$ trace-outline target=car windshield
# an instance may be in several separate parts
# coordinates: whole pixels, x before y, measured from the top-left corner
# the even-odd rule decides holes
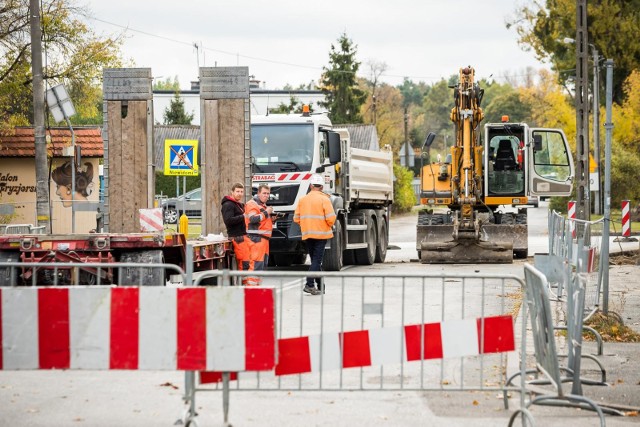
[[[201,200],[201,190],[202,189],[198,188],[188,192],[184,195],[179,196],[178,198],[181,199],[185,198],[188,200]]]
[[[313,156],[314,129],[313,124],[256,124],[251,126],[251,142],[252,156],[254,160],[254,172],[277,172],[310,170]]]

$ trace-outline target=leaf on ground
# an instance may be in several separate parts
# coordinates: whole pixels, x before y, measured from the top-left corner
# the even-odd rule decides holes
[[[167,382],[159,385],[162,387],[169,387],[173,389],[179,389],[179,387],[169,382]]]

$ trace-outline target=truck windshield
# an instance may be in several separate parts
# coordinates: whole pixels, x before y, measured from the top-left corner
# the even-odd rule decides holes
[[[314,141],[314,124],[252,124],[251,129],[251,148],[256,172],[307,171],[311,169]]]

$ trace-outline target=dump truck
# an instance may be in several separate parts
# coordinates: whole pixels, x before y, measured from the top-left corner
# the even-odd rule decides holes
[[[503,122],[486,124],[482,139],[480,123],[484,118],[481,103],[484,91],[474,80],[475,69],[467,67],[460,69],[458,82],[454,87],[454,104],[450,116],[455,128],[455,142],[443,162],[431,162],[430,149],[436,135],[431,133],[427,136],[423,148],[420,182],[420,202],[423,207],[419,212],[417,228],[416,248],[421,263],[512,263],[514,257],[526,259],[528,250],[527,207],[530,197],[567,196],[571,194],[574,177],[574,166],[565,135],[561,129],[532,128],[525,123],[510,123],[507,116],[503,117]]]
[[[277,267],[304,263],[307,255],[299,225],[293,222],[293,215],[298,202],[309,191],[309,179],[315,173],[322,175],[325,183],[323,191],[329,194],[337,217],[334,227],[334,237],[328,241],[322,267],[329,271],[338,271],[346,264],[370,265],[385,260],[388,244],[390,206],[393,200],[393,163],[391,150],[388,146],[380,150],[353,147],[348,129],[334,127],[326,113],[310,114],[306,108],[302,114],[272,114],[251,117],[252,182],[254,193],[261,183],[269,184],[271,194],[268,204],[284,216],[275,222],[270,244],[270,259]]]

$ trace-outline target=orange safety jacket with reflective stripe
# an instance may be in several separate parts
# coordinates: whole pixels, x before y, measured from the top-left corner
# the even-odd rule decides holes
[[[266,209],[267,206],[254,198],[245,203],[245,222],[248,236],[259,236],[267,239],[271,237],[273,226],[272,220]]]
[[[318,239],[331,239],[333,236],[332,227],[336,220],[336,215],[330,200],[329,195],[321,191],[312,190],[300,200],[294,214],[294,222],[300,224],[303,241],[309,238]]]

